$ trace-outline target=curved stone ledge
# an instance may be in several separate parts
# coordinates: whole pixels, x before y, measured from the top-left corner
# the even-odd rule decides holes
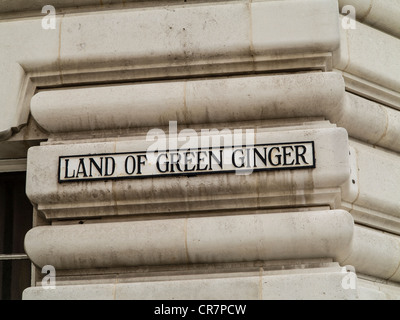
[[[234,78],[153,83],[47,91],[43,91],[34,96],[31,102],[31,110],[34,118],[43,128],[52,133],[109,129],[118,129],[145,126],[165,126],[170,121],[176,121],[180,124],[196,124],[218,122],[241,121],[298,117],[310,117],[323,116],[339,126],[346,128],[350,136],[374,145],[378,145],[396,151],[400,151],[400,112],[350,93],[345,93],[343,78],[337,73],[314,73],[272,76],[258,76]]]
[[[322,298],[330,300],[336,299],[345,300],[398,300],[400,296],[400,290],[398,286],[389,285],[378,282],[369,281],[359,278],[353,273],[345,273],[339,268],[335,270],[321,270],[305,269],[298,273],[277,274],[276,271],[272,276],[265,271],[256,276],[251,274],[241,275],[241,277],[226,275],[220,278],[192,279],[183,277],[166,281],[155,279],[151,281],[126,283],[73,285],[59,285],[53,290],[47,290],[40,286],[28,288],[23,292],[23,300],[129,300],[180,299],[207,300],[211,299],[222,300],[246,300],[250,299],[277,300],[298,300],[300,294],[302,299],[314,299],[318,300]],[[345,289],[342,285],[345,276],[353,277],[357,289]],[[292,290],[287,290],[288,286]]]
[[[0,61],[0,69],[2,70],[2,74],[7,74],[7,79],[0,79],[0,110],[2,115],[0,118],[0,141],[6,140],[12,136],[13,132],[18,131],[22,126],[28,122],[30,100],[34,92],[32,82],[25,76],[25,72],[21,66],[17,63],[9,63],[5,61]],[[15,84],[9,88],[7,85],[11,83]]]
[[[364,222],[366,222],[366,218],[371,217],[370,221],[374,226],[376,215],[373,211],[380,213],[380,220],[386,216],[387,227],[395,228],[398,233],[398,218],[400,218],[400,200],[399,196],[400,184],[400,161],[398,155],[374,148],[351,140],[350,142],[351,148],[350,154],[351,168],[351,177],[347,185],[342,188],[342,200],[348,203],[346,207],[352,212],[351,206],[354,206],[359,216],[365,207],[363,214]],[[397,218],[391,222],[391,216]]]
[[[336,210],[334,211],[318,211],[286,213],[177,219],[76,225],[60,226],[41,226],[30,230],[25,237],[25,250],[34,264],[40,267],[51,265],[58,269],[71,269],[125,267],[133,266],[199,263],[240,262],[251,261],[293,259],[302,258],[335,258],[348,256],[353,233],[353,219],[346,211]]]
[[[340,11],[344,14],[347,14],[341,10],[347,5],[352,5],[356,10],[356,19],[359,21],[377,29],[381,30],[398,38],[400,38],[400,0],[390,0],[392,1],[384,0],[339,0]]]
[[[400,135],[400,111],[393,109],[358,96],[347,92],[345,96],[345,102],[343,108],[343,112],[341,117],[336,118],[336,124],[346,129],[351,137],[370,144],[374,146],[378,146],[395,151],[400,152],[400,139],[398,138]]]
[[[352,265],[356,268],[356,272],[372,276],[391,281],[400,282],[400,237],[372,229],[360,226],[356,226],[354,230],[354,237],[352,243],[352,247],[351,254],[345,259],[339,261],[341,264]]]

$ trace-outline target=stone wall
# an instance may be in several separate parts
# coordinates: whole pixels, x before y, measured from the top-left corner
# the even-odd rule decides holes
[[[27,194],[33,205],[35,226],[25,237],[25,249],[34,266],[32,286],[24,291],[25,299],[398,299],[400,275],[400,44],[399,33],[400,1],[283,0],[279,1],[107,1],[52,1],[57,15],[42,13],[42,0],[27,4],[21,1],[0,5],[0,36],[5,50],[1,50],[0,103],[4,116],[0,118],[0,170],[8,171],[27,166]],[[43,266],[55,267],[57,288],[49,291],[42,286]],[[160,170],[160,151],[166,153],[168,170]],[[106,166],[107,158],[113,162],[113,170]],[[348,20],[353,12],[357,21]]]

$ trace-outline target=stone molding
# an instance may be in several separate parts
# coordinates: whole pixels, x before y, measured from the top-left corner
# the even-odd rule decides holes
[[[79,219],[85,217],[91,217],[178,212],[280,207],[329,206],[333,208],[340,206],[340,186],[349,180],[350,170],[347,131],[341,128],[331,127],[306,129],[299,127],[291,131],[289,127],[284,131],[255,131],[253,143],[280,143],[314,141],[315,147],[315,156],[318,161],[315,169],[270,171],[260,171],[245,175],[233,173],[227,174],[207,174],[188,177],[184,175],[172,177],[155,176],[149,179],[133,179],[97,181],[81,183],[77,182],[59,183],[58,178],[59,157],[89,154],[128,152],[145,152],[155,143],[150,139],[146,141],[145,137],[127,140],[82,143],[63,145],[47,145],[30,148],[28,152],[27,187],[26,191],[29,198],[48,219]],[[191,139],[191,146],[181,141],[178,145],[178,150],[184,144],[186,149],[193,145],[201,146],[200,140]],[[245,139],[245,134],[240,138]]]
[[[294,259],[333,258],[337,260],[349,256],[353,234],[354,220],[348,212],[340,210],[328,211],[285,212],[272,214],[190,217],[182,219],[149,220],[125,222],[99,223],[56,226],[42,226],[31,229],[27,234],[25,240],[25,249],[30,259],[38,266],[51,265],[58,269],[78,269],[127,267],[151,265],[219,263],[260,261]]]
[[[338,3],[328,0],[301,0],[295,1],[228,2],[135,9],[115,10],[77,14],[65,14],[57,16],[56,30],[43,30],[40,16],[22,20],[5,20],[0,26],[0,37],[5,49],[1,51],[1,61],[2,79],[0,83],[1,111],[7,116],[0,119],[0,137],[5,140],[27,122],[30,100],[37,87],[54,87],[73,84],[86,84],[119,81],[135,81],[147,79],[169,79],[179,77],[196,76],[306,69],[330,70],[332,65],[332,54],[339,46]],[[290,23],[281,28],[275,28],[283,15]],[[309,14],[313,14],[313,19],[308,19]]]
[[[397,154],[389,153],[384,150],[374,149],[372,153],[370,147],[358,142],[350,140],[350,161],[351,171],[350,178],[346,184],[342,186],[342,207],[354,215],[356,221],[374,228],[378,228],[384,230],[400,235],[400,200],[398,196],[400,175],[400,171],[399,162]]]
[[[385,296],[385,294],[374,288],[367,291],[357,286],[358,280],[355,274],[342,268],[335,263],[325,266],[311,268],[306,266],[292,265],[288,263],[282,270],[268,271],[261,267],[252,272],[228,273],[203,276],[199,278],[191,276],[183,276],[167,277],[168,281],[162,278],[138,279],[130,283],[120,282],[124,279],[117,279],[114,283],[74,285],[57,285],[56,290],[47,290],[39,286],[26,289],[23,294],[23,300],[59,300],[87,300],[96,299],[105,300],[205,300],[292,300],[305,299],[351,300],[359,297],[372,298]],[[353,278],[356,288],[346,288],[341,285],[345,276]],[[390,292],[392,297],[398,297],[399,293],[392,289]]]
[[[352,242],[352,247],[350,255],[346,258],[340,261],[341,265],[351,265],[355,267],[357,273],[373,276],[381,279],[396,282],[400,282],[400,237],[387,233],[362,226],[356,226],[354,229],[354,234]]]
[[[29,231],[25,240],[26,251],[31,260],[39,267],[50,264],[61,270],[86,269],[104,267],[109,268],[177,264],[215,263],[322,258],[331,258],[343,265],[355,266],[357,273],[393,282],[400,282],[400,237],[391,234],[354,224],[351,215],[341,210],[325,211],[287,212],[251,215],[192,217],[177,219],[85,224],[81,225],[45,226],[37,227]]]
[[[124,129],[140,127],[154,127],[167,126],[169,121],[176,121],[180,124],[207,124],[212,123],[278,119],[300,117],[324,117],[339,126],[346,128],[350,136],[365,142],[400,152],[400,112],[349,93],[345,93],[345,86],[342,76],[332,72],[266,76],[253,76],[234,78],[141,83],[130,85],[107,86],[44,91],[35,95],[31,102],[31,113],[40,126],[50,133],[79,132],[112,129]]]

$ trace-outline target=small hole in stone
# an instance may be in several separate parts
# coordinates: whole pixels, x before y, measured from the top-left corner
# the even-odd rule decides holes
[[[356,183],[354,179],[353,178],[352,182],[354,185]]]
[[[84,221],[79,221],[79,224],[84,224]]]

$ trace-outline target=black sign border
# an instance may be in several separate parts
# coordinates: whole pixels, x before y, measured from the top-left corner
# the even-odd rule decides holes
[[[199,175],[204,175],[229,173],[235,173],[239,170],[215,171],[211,171],[188,173],[161,174],[142,176],[131,176],[103,178],[91,178],[68,180],[60,180],[61,160],[67,158],[74,158],[96,156],[106,156],[130,154],[146,154],[148,151],[136,151],[132,152],[104,153],[64,156],[59,156],[58,167],[58,183],[60,184],[76,182],[99,181],[103,181],[105,182],[115,180],[138,179],[146,179],[164,177],[180,177],[184,176],[189,178],[198,176]],[[299,142],[285,142],[279,143],[257,144],[249,146],[247,145],[237,145],[226,147],[225,146],[217,147],[199,148],[196,150],[206,150],[230,148],[243,148],[265,146],[287,145],[311,143],[312,148],[313,165],[297,167],[260,168],[252,169],[252,172],[272,171],[289,170],[314,169],[316,168],[315,146],[315,141],[303,141]],[[166,150],[154,151],[158,153],[167,152],[179,152],[179,149],[174,149],[170,150]],[[196,149],[188,149],[185,151],[192,151]],[[241,170],[244,172],[247,170]]]

